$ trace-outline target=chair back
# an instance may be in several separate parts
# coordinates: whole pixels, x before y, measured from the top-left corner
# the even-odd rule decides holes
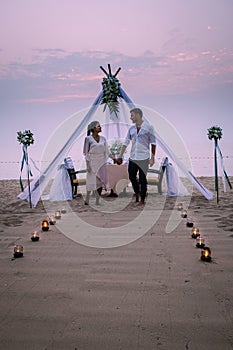
[[[76,175],[75,170],[72,159],[70,158],[72,157],[66,157],[64,160],[64,164],[70,177],[71,182],[72,184],[73,180],[77,178]]]

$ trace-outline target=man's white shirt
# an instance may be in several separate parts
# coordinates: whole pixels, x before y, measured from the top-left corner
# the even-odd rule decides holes
[[[125,140],[123,144],[127,147],[129,145],[130,141],[132,141],[132,145],[130,155],[130,159],[133,160],[142,160],[149,159],[150,157],[150,144],[156,145],[156,139],[153,126],[148,123],[149,122],[143,121],[143,122],[139,131],[137,131],[136,123],[129,128]]]

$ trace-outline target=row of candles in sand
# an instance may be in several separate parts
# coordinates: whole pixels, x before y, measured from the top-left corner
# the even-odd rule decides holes
[[[199,230],[199,228],[194,226],[194,224],[192,218],[188,217],[187,210],[184,209],[182,203],[179,203],[177,207],[178,210],[181,211],[181,217],[187,219],[186,224],[186,226],[192,228],[191,234],[191,238],[196,239],[196,247],[201,249],[201,260],[209,262],[211,261],[211,252],[210,248],[205,245],[205,241],[203,237],[201,237]]]
[[[66,213],[66,209],[64,208],[60,209],[62,210],[58,210],[54,213],[56,214],[51,216],[50,215],[49,220],[43,220],[41,226],[41,230],[45,232],[49,230],[50,225],[55,225],[57,220],[61,219],[61,215]],[[23,246],[21,245],[15,245],[14,248],[14,257],[17,258],[22,257],[23,255]],[[40,240],[40,236],[38,231],[34,231],[31,237],[31,241],[35,242]]]

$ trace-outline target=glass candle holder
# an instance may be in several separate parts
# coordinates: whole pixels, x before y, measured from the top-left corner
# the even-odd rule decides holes
[[[59,210],[58,209],[55,213],[55,219],[59,219],[57,220],[61,219],[61,211]]]
[[[65,208],[62,208],[61,210],[61,214],[65,214],[67,212]]]
[[[194,227],[193,226],[192,233],[192,238],[196,239],[196,238],[200,236],[199,229],[200,228]]]
[[[203,261],[210,262],[211,260],[211,251],[209,247],[204,247],[201,251],[201,260]]]
[[[45,219],[42,223],[42,231],[48,231],[49,229],[49,222],[46,220]]]
[[[23,255],[23,246],[21,245],[16,245],[14,248],[14,257],[17,258],[22,257]]]
[[[183,210],[181,214],[182,219],[183,218],[187,218],[187,210]]]
[[[200,236],[196,238],[196,247],[199,248],[204,248],[205,246],[205,242],[204,244],[205,240]]]
[[[34,241],[39,241],[39,237],[40,239],[38,232],[36,231],[34,231],[31,237],[31,239],[34,243]]]
[[[181,211],[183,210],[183,204],[182,203],[178,203],[177,208],[180,212]]]
[[[189,227],[193,227],[194,223],[193,225],[193,219],[191,217],[187,217],[187,219],[186,226]]]
[[[55,225],[56,224],[56,220],[54,216],[51,216],[49,219],[49,224],[51,225]]]

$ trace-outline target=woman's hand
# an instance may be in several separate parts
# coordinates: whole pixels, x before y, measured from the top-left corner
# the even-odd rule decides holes
[[[86,161],[86,168],[87,172],[91,172],[91,168],[90,163],[89,161]]]

